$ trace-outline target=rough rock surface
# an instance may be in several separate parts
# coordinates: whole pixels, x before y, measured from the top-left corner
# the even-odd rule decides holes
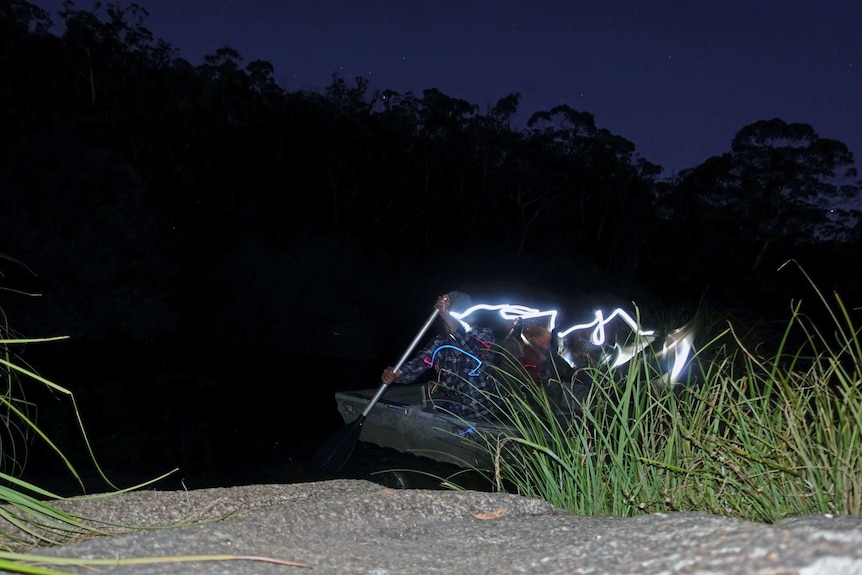
[[[496,574],[519,573],[661,574],[680,573],[717,574],[862,574],[862,517],[818,515],[789,519],[770,526],[699,513],[653,514],[631,519],[573,516],[540,501],[500,493],[411,490],[395,490],[355,479],[280,485],[260,485],[181,492],[143,491],[97,499],[81,499],[59,502],[56,506],[85,516],[124,525],[176,527],[105,536],[34,551],[44,555],[80,559],[118,559],[199,555],[243,555],[259,559],[180,562],[165,561],[132,565],[54,567],[68,573],[154,574],[276,574],[295,573],[383,575],[445,573]],[[285,565],[267,562],[267,557],[303,564]]]

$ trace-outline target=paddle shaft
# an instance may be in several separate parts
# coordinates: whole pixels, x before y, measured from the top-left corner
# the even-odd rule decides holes
[[[311,464],[319,473],[339,471],[350,456],[358,439],[367,416],[389,385],[383,383],[360,416],[330,437],[311,459]],[[398,371],[407,360],[439,314],[439,310],[435,309],[395,366],[394,371]]]
[[[439,310],[435,309],[429,317],[412,342],[393,368],[393,372],[397,372],[401,367],[409,358],[412,353],[433,323],[439,314]],[[389,384],[382,384],[365,409],[360,416],[360,419],[364,420],[378,401],[385,391]]]

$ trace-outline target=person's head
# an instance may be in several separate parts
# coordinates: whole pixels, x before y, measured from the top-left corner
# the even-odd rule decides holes
[[[522,334],[524,339],[531,345],[544,351],[550,349],[552,337],[551,332],[544,325],[530,325],[523,328]]]
[[[472,305],[472,300],[470,296],[464,292],[454,291],[449,291],[446,295],[451,299],[451,311],[461,313],[469,309]]]

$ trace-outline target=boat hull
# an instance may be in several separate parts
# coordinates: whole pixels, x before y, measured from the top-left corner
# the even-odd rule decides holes
[[[484,438],[507,432],[505,427],[488,422],[472,422],[448,414],[426,410],[425,386],[420,384],[390,386],[368,414],[361,430],[360,441],[470,469],[488,469],[493,466]],[[339,412],[347,424],[355,421],[366,408],[377,391],[376,389],[337,392],[335,396]]]

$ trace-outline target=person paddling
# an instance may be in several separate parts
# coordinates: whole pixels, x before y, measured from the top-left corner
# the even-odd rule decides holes
[[[412,383],[428,370],[433,368],[437,378],[429,383],[429,398],[434,409],[470,419],[482,418],[490,413],[494,384],[489,368],[495,336],[490,328],[468,327],[451,315],[453,300],[458,300],[458,307],[467,307],[463,302],[470,297],[457,291],[439,296],[434,305],[444,325],[444,333],[433,338],[411,359],[404,363],[397,371],[392,366],[385,368],[380,378],[383,385]]]

